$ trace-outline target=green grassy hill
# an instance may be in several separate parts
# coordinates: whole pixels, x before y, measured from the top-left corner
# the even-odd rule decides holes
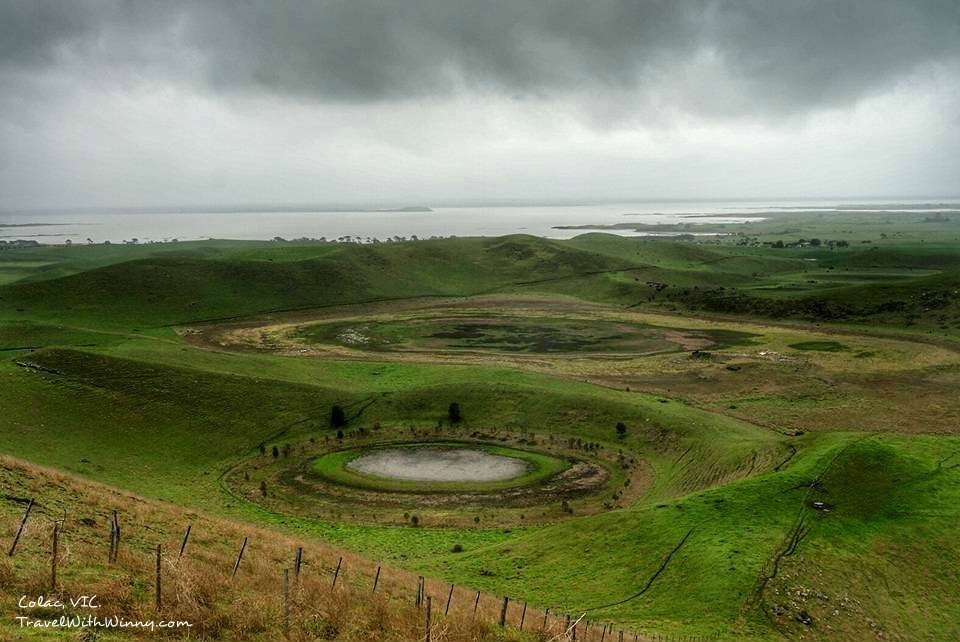
[[[818,321],[856,323],[867,325],[934,331],[960,335],[960,270],[926,276],[823,288],[813,292],[796,292],[797,288],[740,291],[729,289],[710,288],[671,292],[667,298],[691,309],[767,318],[796,318]]]
[[[959,440],[827,433],[790,438],[674,402],[506,370],[453,366],[313,362],[274,379],[270,370],[282,368],[282,359],[252,355],[182,354],[174,345],[141,339],[98,352],[56,349],[20,354],[1,366],[6,452],[167,501],[293,529],[463,585],[511,595],[562,611],[599,607],[590,617],[611,619],[670,635],[770,635],[771,623],[787,632],[802,609],[825,619],[846,595],[857,595],[858,610],[843,623],[852,638],[869,631],[870,614],[885,608],[907,609],[904,601],[935,594],[942,609],[958,608],[948,589],[960,547],[954,528],[960,480],[949,454],[960,449]],[[224,491],[219,475],[260,445],[295,443],[329,434],[329,404],[344,403],[353,429],[376,424],[433,427],[451,398],[461,402],[469,429],[528,428],[609,440],[616,420],[632,427],[624,445],[652,463],[658,478],[649,495],[637,506],[552,526],[495,531],[476,529],[385,528],[271,514]],[[774,578],[758,586],[799,521],[805,525],[803,553],[777,563],[799,574]],[[910,558],[879,559],[880,566],[851,575],[848,560],[874,548],[910,550]],[[785,608],[774,588],[790,591],[811,585],[826,597],[812,605]],[[926,621],[922,636],[956,635],[956,619]],[[643,596],[610,607],[642,590],[667,556],[682,540],[683,544]],[[918,631],[916,621],[883,622],[892,637]],[[873,582],[895,574],[905,579],[895,588],[877,591]],[[939,568],[936,576],[908,574],[916,564]],[[810,565],[833,569],[827,577],[801,574]],[[831,505],[829,513],[812,508],[813,500]],[[449,553],[455,543],[465,548],[462,554]],[[109,355],[117,349],[138,359]],[[228,364],[236,374],[216,373]]]
[[[6,251],[5,261],[33,266],[17,281],[0,286],[0,318],[129,330],[343,304],[428,296],[466,296],[492,292],[558,294],[588,300],[635,306],[678,304],[688,308],[766,317],[796,317],[904,327],[931,309],[937,314],[936,324],[950,330],[960,321],[956,305],[960,256],[951,246],[889,246],[876,250],[774,250],[628,238],[604,234],[586,234],[565,242],[526,236],[433,240],[375,245],[212,241],[138,246],[53,247]],[[897,274],[875,273],[876,269],[899,270]]]
[[[506,237],[498,239],[463,239],[375,245],[341,245],[319,244],[289,247],[259,243],[225,252],[215,245],[206,259],[200,246],[187,254],[161,255],[116,263],[60,278],[16,283],[0,288],[0,314],[8,318],[37,318],[57,322],[73,321],[98,322],[116,327],[153,326],[248,315],[270,311],[423,296],[451,296],[481,293],[517,283],[559,279],[581,274],[631,269],[632,265],[624,260],[570,248],[559,243],[532,237]]]

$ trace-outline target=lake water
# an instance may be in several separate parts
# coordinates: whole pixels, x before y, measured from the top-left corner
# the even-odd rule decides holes
[[[339,211],[227,212],[179,211],[157,213],[84,210],[36,213],[0,213],[0,224],[29,224],[23,227],[0,227],[0,239],[32,239],[44,243],[62,243],[68,239],[75,243],[131,240],[148,241],[209,239],[270,239],[277,236],[289,239],[304,237],[335,239],[343,236],[387,238],[398,236],[497,236],[522,233],[552,238],[570,238],[589,230],[557,230],[553,226],[590,224],[641,223],[645,224],[743,222],[766,212],[788,208],[831,209],[845,206],[870,204],[869,200],[840,201],[834,199],[818,201],[667,201],[565,206],[466,207],[435,207],[433,212],[347,212]],[[960,209],[960,200],[927,199],[914,201],[895,201],[905,206],[934,202]],[[875,201],[878,206],[891,204],[890,198]],[[623,235],[636,235],[632,230],[618,230]],[[698,215],[711,215],[706,218],[689,218]]]

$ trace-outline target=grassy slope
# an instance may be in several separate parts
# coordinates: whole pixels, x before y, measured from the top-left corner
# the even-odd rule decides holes
[[[633,265],[618,259],[571,249],[561,244],[531,237],[506,237],[499,239],[458,239],[373,246],[342,246],[320,245],[295,248],[297,260],[272,260],[282,248],[257,246],[208,259],[195,256],[159,256],[114,264],[58,279],[13,284],[0,288],[0,309],[5,318],[29,318],[72,322],[87,321],[114,327],[152,326],[254,314],[266,311],[428,295],[451,296],[488,291],[522,281],[563,278],[575,274],[627,269]],[[105,316],[104,301],[111,312]]]
[[[260,442],[281,443],[328,429],[329,405],[343,403],[350,417],[365,409],[355,423],[434,426],[452,399],[460,402],[465,418],[465,429],[527,428],[608,439],[617,420],[638,428],[631,440],[651,449],[668,437],[670,447],[711,431],[722,432],[730,439],[764,443],[774,440],[768,433],[679,404],[662,404],[648,397],[504,369],[441,365],[314,362],[277,380],[270,376],[293,359],[211,353],[140,340],[136,360],[80,350],[52,349],[15,356],[1,366],[7,384],[0,391],[8,412],[4,422],[15,429],[9,446],[30,450],[21,454],[80,473],[95,474],[104,481],[150,493],[153,480],[168,493],[179,487],[177,500],[188,501],[193,484],[204,485],[201,475],[254,451]],[[70,433],[69,449],[52,449],[63,432]],[[164,463],[160,470],[145,470],[138,464],[144,460]],[[13,360],[42,367],[46,372],[14,365]],[[214,372],[218,367],[233,366],[234,374]],[[199,364],[210,364],[210,369],[196,369]]]
[[[745,634],[767,635],[766,619],[751,608],[755,580],[787,534],[806,494],[796,486],[816,475],[850,436],[836,434],[793,439],[802,454],[785,471],[715,486],[729,467],[746,466],[750,452],[767,449],[772,457],[786,455],[780,439],[673,403],[542,377],[474,368],[468,384],[466,368],[391,364],[314,364],[314,373],[330,368],[329,381],[363,379],[376,367],[390,369],[376,385],[393,389],[390,400],[368,407],[363,420],[433,424],[453,394],[461,401],[470,425],[529,425],[542,416],[550,429],[581,435],[604,434],[615,417],[626,417],[632,428],[630,445],[647,454],[659,474],[650,498],[634,508],[549,527],[500,532],[370,528],[271,515],[256,507],[234,503],[221,495],[214,475],[237,452],[251,449],[277,428],[308,418],[294,429],[303,437],[323,428],[328,401],[352,397],[320,386],[251,376],[229,376],[67,350],[33,353],[28,359],[63,375],[5,368],[18,383],[2,390],[32,391],[40,402],[28,411],[39,431],[17,431],[9,446],[14,453],[188,505],[215,508],[333,540],[465,585],[503,592],[563,610],[618,601],[642,588],[668,551],[693,527],[693,534],[649,593],[596,615],[683,635],[735,630]],[[911,514],[866,528],[860,521],[849,522],[857,534],[832,545],[828,566],[842,568],[851,552],[873,537],[931,560],[936,551],[910,541]],[[938,496],[920,481],[908,498],[918,512],[944,520],[924,520],[923,528],[938,535],[929,546],[941,551],[960,551],[946,524],[956,516],[942,512],[958,486],[943,474]],[[887,459],[911,458],[909,474],[919,479],[935,471],[935,446],[959,449],[960,443],[893,438]],[[942,587],[940,579],[917,578],[900,591],[912,599]],[[251,367],[277,358],[197,353],[199,362],[211,358],[244,361]],[[172,350],[141,340],[140,352],[174,358]],[[29,426],[27,406],[11,414],[18,426]],[[866,587],[847,590],[875,610],[879,602],[864,599]],[[109,398],[117,416],[105,416],[99,394]],[[802,548],[827,545],[813,533]],[[448,554],[452,543],[464,545],[466,554]],[[838,578],[823,589],[839,595]],[[197,408],[209,408],[209,417],[192,416]],[[210,441],[197,448],[198,432]],[[855,498],[855,487],[837,494]],[[888,460],[884,468],[900,474]],[[307,379],[309,371],[290,376]],[[863,502],[886,501],[872,496]]]
[[[841,286],[814,293],[766,293],[713,290],[676,292],[671,296],[672,300],[692,309],[703,309],[715,312],[773,318],[796,318],[825,322],[840,322],[931,333],[960,335],[960,270],[888,282]]]
[[[223,374],[106,356],[84,351],[53,349],[16,357],[47,369],[39,372],[5,363],[0,371],[6,384],[0,391],[7,413],[8,452],[159,498],[277,524],[412,565],[453,557],[448,551],[455,542],[474,552],[519,537],[538,537],[562,550],[569,546],[538,528],[513,531],[394,529],[339,524],[274,515],[224,494],[216,475],[262,441],[281,444],[325,432],[330,402],[337,400],[348,404],[361,398],[358,394],[318,385]],[[372,368],[390,369],[387,378],[372,377],[387,394],[365,410],[362,422],[430,426],[444,413],[449,399],[460,400],[468,429],[524,426],[582,436],[611,438],[614,422],[624,419],[632,428],[626,445],[642,450],[662,473],[652,497],[667,497],[716,483],[718,477],[740,468],[754,450],[782,451],[777,436],[674,403],[660,404],[656,399],[511,371],[458,367],[344,363],[315,365],[331,382],[368,377]],[[668,472],[672,462],[686,448],[705,466]],[[140,340],[150,350],[190,362],[165,344]],[[246,361],[252,368],[268,359],[247,355],[201,355]],[[559,588],[588,578],[557,578]],[[499,589],[518,593],[522,588],[506,581]],[[443,577],[470,581],[467,575],[449,571]],[[542,600],[557,600],[560,594],[542,595]],[[610,586],[611,593],[624,587]]]
[[[767,636],[768,616],[777,606],[783,608],[782,615],[772,618],[779,630],[794,638],[811,632],[794,620],[803,609],[814,613],[814,637],[863,639],[876,637],[870,622],[880,622],[887,634],[898,638],[951,639],[960,632],[960,598],[948,587],[960,569],[960,538],[952,526],[957,518],[960,470],[941,466],[942,449],[957,451],[960,440],[887,436],[861,441],[859,436],[837,434],[814,442],[786,469],[699,492],[659,505],[644,505],[586,520],[553,526],[545,532],[457,558],[424,565],[425,570],[444,573],[483,586],[492,586],[506,578],[529,595],[550,594],[559,608],[616,603],[638,592],[687,533],[691,534],[648,592],[623,604],[591,611],[590,617],[622,618],[653,630],[675,635],[732,630],[747,636]],[[787,572],[765,588],[756,581],[771,574],[774,553],[782,549],[800,514],[806,530],[798,554],[784,558]],[[793,602],[785,594],[813,587],[820,595]],[[821,512],[808,507],[813,500],[833,504],[831,512]],[[916,610],[920,606],[940,617],[922,617]],[[858,601],[859,611],[844,602],[853,596]],[[821,479],[816,490],[807,487],[814,478]],[[846,617],[832,616],[834,609],[842,609]],[[558,575],[576,581],[557,582]],[[545,546],[546,540],[564,545]]]
[[[231,521],[144,498],[7,457],[0,457],[0,487],[15,493],[0,503],[0,537],[7,544],[17,531],[25,506],[22,497],[36,500],[14,557],[0,556],[0,638],[7,640],[128,640],[195,639],[213,640],[344,639],[383,640],[418,639],[423,635],[424,617],[411,598],[417,575],[385,566],[379,570],[377,562],[320,544],[313,538],[298,538],[241,522]],[[515,607],[508,614],[506,629],[496,626],[499,616],[499,596],[482,595],[477,616],[473,612],[474,594],[461,586],[456,589],[448,615],[435,605],[447,596],[447,586],[428,579],[425,593],[434,597],[433,640],[534,640],[529,631],[518,631],[520,614]],[[81,629],[19,627],[16,616],[49,619],[92,615],[104,620],[118,616],[132,621],[185,620],[193,626],[172,631],[125,628],[85,627]],[[290,569],[296,547],[303,547],[302,571],[296,581],[291,577],[289,635],[284,631],[281,589],[284,569]],[[113,510],[117,511],[122,536],[116,563],[106,564],[107,543],[106,530]],[[59,531],[60,554],[56,592],[50,589],[50,539],[54,521],[62,519]],[[155,612],[154,553],[158,544],[162,545],[163,610]],[[66,607],[18,608],[21,595],[59,599]],[[97,595],[97,611],[71,606],[71,597]],[[249,539],[235,577],[231,573],[243,538]],[[342,560],[336,590],[329,589],[338,558]],[[192,528],[181,560],[178,555],[187,524]],[[560,623],[554,619],[549,624],[550,635],[556,635]],[[378,573],[377,592],[371,595],[371,584]],[[533,608],[527,618],[543,618]]]
[[[0,253],[0,271],[6,275],[6,280],[0,279],[0,285],[4,282],[49,280],[63,277],[118,263],[155,257],[184,257],[205,258],[236,250],[240,242],[209,240],[208,241],[161,244],[131,245],[122,244],[73,246],[55,245],[7,250]],[[256,246],[269,246],[263,242],[257,242]]]
[[[260,242],[198,242],[136,247],[43,248],[7,251],[5,259],[23,259],[45,264],[17,282],[0,287],[0,320],[24,320],[130,330],[203,320],[255,315],[270,311],[419,296],[456,296],[498,291],[558,294],[596,301],[633,305],[666,302],[715,311],[764,316],[795,316],[900,326],[932,307],[940,312],[934,323],[950,328],[959,310],[946,299],[954,295],[959,284],[960,254],[953,243],[906,243],[833,251],[821,249],[782,250],[642,240],[599,234],[586,234],[567,242],[520,236],[487,239],[465,238],[375,245],[287,244]],[[817,269],[864,270],[888,268],[944,271],[941,275],[840,287],[784,296],[773,286],[784,281],[797,284],[814,265]],[[668,284],[661,293],[649,283]],[[61,278],[43,278],[62,273],[72,274]]]

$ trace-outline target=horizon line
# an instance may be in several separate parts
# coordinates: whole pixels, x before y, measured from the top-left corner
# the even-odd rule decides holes
[[[874,201],[885,200],[894,204],[900,201],[935,200],[960,200],[960,195],[856,195],[748,197],[721,196],[713,197],[642,197],[543,199],[513,198],[485,199],[439,199],[435,201],[414,199],[380,200],[369,202],[284,202],[262,203],[146,205],[91,205],[20,207],[0,209],[0,214],[34,214],[101,211],[117,213],[121,212],[142,213],[225,213],[262,212],[266,213],[299,212],[334,212],[353,213],[388,212],[385,208],[426,207],[460,208],[475,207],[576,207],[580,206],[646,203],[767,202],[795,201],[799,202],[836,200],[848,203],[858,200]]]

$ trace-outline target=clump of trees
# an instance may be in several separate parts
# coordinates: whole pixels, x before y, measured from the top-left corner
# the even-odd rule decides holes
[[[794,242],[779,240],[771,242],[763,242],[764,246],[777,249],[790,248],[820,247],[825,245],[832,249],[849,247],[849,242],[846,240],[822,240],[818,238],[805,239],[802,238]]]

